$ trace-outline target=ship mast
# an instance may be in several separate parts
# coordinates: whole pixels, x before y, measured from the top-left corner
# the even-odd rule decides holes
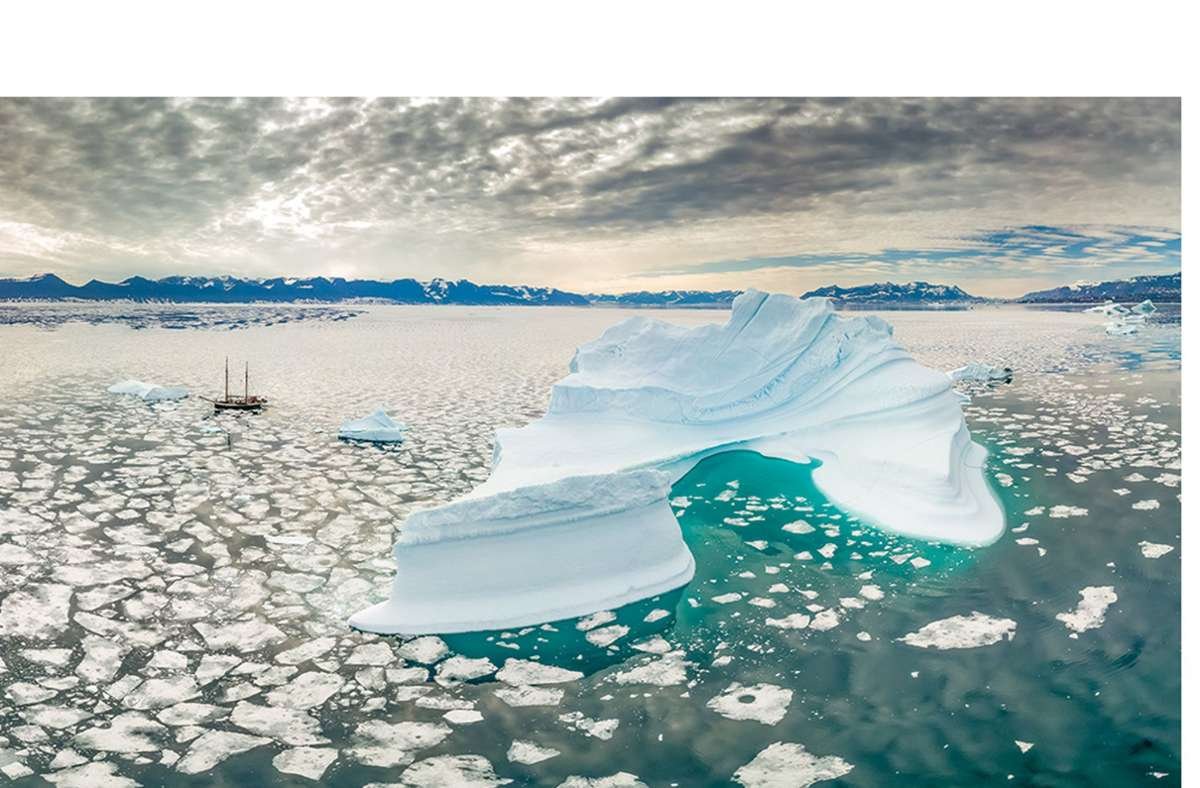
[[[249,402],[248,376],[248,362],[246,362],[245,371],[245,388],[244,401]]]
[[[229,378],[228,357],[226,357],[225,362],[225,400],[228,401],[229,399]]]

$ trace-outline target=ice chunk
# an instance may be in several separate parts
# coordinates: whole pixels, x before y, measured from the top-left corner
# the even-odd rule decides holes
[[[506,660],[504,666],[496,675],[502,681],[509,684],[520,686],[563,683],[575,681],[584,677],[580,672],[527,660],[511,659]]]
[[[733,681],[722,693],[707,701],[707,707],[730,719],[737,720],[752,720],[768,725],[773,725],[784,719],[793,696],[792,690],[774,685],[762,683],[748,686]]]
[[[818,782],[837,779],[847,774],[853,769],[853,765],[836,756],[817,756],[810,753],[801,744],[775,742],[761,752],[749,763],[738,769],[734,775],[734,780],[746,788],[806,788]]]
[[[416,788],[491,788],[512,783],[511,779],[497,777],[489,760],[480,755],[466,754],[464,755],[445,755],[428,758],[411,765],[400,776],[400,786]]]
[[[796,462],[820,461],[812,478],[833,503],[864,520],[907,536],[973,546],[993,543],[1003,531],[1003,513],[982,472],[987,451],[972,441],[962,415],[962,400],[947,375],[921,366],[893,340],[890,325],[875,317],[837,315],[828,301],[749,291],[736,298],[728,323],[688,328],[643,317],[628,318],[577,350],[568,376],[554,386],[547,415],[522,428],[497,431],[492,476],[465,498],[410,515],[394,548],[397,567],[390,600],[354,614],[351,626],[378,633],[450,633],[507,628],[587,615],[675,589],[691,579],[695,567],[670,505],[669,488],[703,458],[722,451],[747,450]]]
[[[1155,306],[1150,299],[1146,299],[1132,308],[1132,312],[1140,314],[1147,315],[1157,311]]]
[[[1010,619],[991,617],[976,611],[968,615],[961,615],[935,621],[922,627],[916,632],[907,634],[898,640],[910,645],[922,648],[947,649],[973,648],[995,644],[1005,639],[1012,640],[1017,626],[1016,622]]]
[[[1152,559],[1156,559],[1161,557],[1174,550],[1174,547],[1170,545],[1154,543],[1147,541],[1141,541],[1139,546],[1144,557]]]
[[[335,749],[325,748],[299,747],[282,751],[273,758],[272,763],[279,772],[300,775],[314,781],[319,781],[331,763],[336,759],[338,754]]]
[[[188,390],[183,387],[167,387],[130,379],[114,384],[108,388],[108,393],[133,396],[149,402],[179,400],[188,397]]]
[[[196,774],[207,771],[232,755],[240,753],[270,743],[269,739],[261,737],[225,731],[208,731],[193,741],[188,751],[176,765],[176,770],[184,774]]]
[[[1055,618],[1064,623],[1066,627],[1076,633],[1082,632],[1100,627],[1104,622],[1107,609],[1112,603],[1116,602],[1118,598],[1112,586],[1090,586],[1079,591],[1081,599],[1075,610],[1057,614]]]
[[[557,788],[648,788],[647,784],[638,779],[636,775],[626,772],[619,772],[609,776],[592,778],[575,775],[568,776],[564,781],[558,784]]]
[[[952,370],[947,373],[951,380],[957,382],[1011,382],[1013,375],[1012,369],[1007,367],[1002,368],[979,362],[971,362],[963,366]]]
[[[359,419],[343,422],[339,430],[339,437],[344,439],[374,442],[398,442],[403,440],[405,427],[403,423],[394,421],[384,410],[380,409],[369,415]]]
[[[543,747],[533,742],[522,740],[514,740],[507,753],[507,757],[510,762],[532,765],[560,755],[560,751],[553,748]]]

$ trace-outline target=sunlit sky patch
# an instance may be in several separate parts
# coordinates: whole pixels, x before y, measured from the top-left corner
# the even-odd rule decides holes
[[[952,283],[982,295],[1012,295],[1048,285],[1180,270],[1180,102],[1173,99],[770,99],[374,100],[0,99],[0,276],[54,271],[73,281],[178,274],[261,276],[466,277],[479,281],[551,285],[578,291],[759,286],[798,293],[820,285],[920,279]]]

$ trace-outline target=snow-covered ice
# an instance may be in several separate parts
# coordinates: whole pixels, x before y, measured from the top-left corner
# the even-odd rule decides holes
[[[803,745],[793,743],[775,742],[761,752],[749,763],[738,769],[734,775],[734,780],[746,788],[806,788],[818,782],[837,779],[849,773],[855,767],[838,756],[817,756],[807,751]]]
[[[947,373],[951,380],[957,382],[981,382],[986,383],[1004,381],[1011,381],[1013,376],[1011,368],[1001,368],[981,362],[971,362],[963,366],[953,369]]]
[[[989,616],[976,611],[968,615],[955,616],[932,622],[922,627],[915,632],[904,635],[899,640],[910,645],[922,648],[947,649],[973,648],[995,644],[1005,639],[1013,640],[1017,625],[1014,620]]]
[[[947,375],[920,365],[892,339],[891,326],[876,317],[836,315],[828,299],[803,299],[751,290],[736,298],[728,323],[687,328],[643,317],[628,318],[577,349],[568,376],[554,385],[547,415],[523,428],[497,430],[491,476],[459,501],[413,513],[404,523],[394,551],[397,567],[390,599],[356,613],[349,622],[358,629],[383,633],[451,633],[514,627],[579,616],[646,598],[683,585],[693,577],[694,565],[669,502],[669,488],[702,458],[730,450],[747,450],[796,462],[820,461],[812,479],[836,505],[864,520],[903,535],[965,545],[989,545],[1004,531],[1003,513],[982,472],[986,451],[971,440],[962,415],[962,401]]]
[[[1113,586],[1088,586],[1078,592],[1081,598],[1075,610],[1059,613],[1054,617],[1075,633],[1079,633],[1100,627],[1104,623],[1106,612],[1109,606],[1117,601],[1118,597]]]

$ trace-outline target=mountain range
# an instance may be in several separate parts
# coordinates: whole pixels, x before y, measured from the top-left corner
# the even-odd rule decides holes
[[[1016,300],[1022,303],[1096,303],[1108,301],[1140,301],[1146,299],[1163,302],[1181,302],[1181,273],[1166,275],[1137,276],[1129,279],[1092,283],[1082,283],[1029,293]]]
[[[114,283],[92,280],[78,287],[53,274],[42,274],[22,279],[0,279],[0,300],[70,300],[187,303],[214,303],[379,302],[403,304],[606,306],[621,307],[727,307],[741,291],[701,291],[695,290],[643,291],[618,294],[581,294],[544,287],[476,284],[467,280],[434,279],[425,283],[411,278],[384,281],[318,277],[255,279],[228,277],[170,277],[154,280],[136,276]],[[918,282],[900,284],[889,282],[850,287],[828,286],[806,292],[803,297],[826,296],[843,305],[878,304],[897,306],[967,305],[1002,300],[977,297],[956,286]],[[1024,303],[1089,303],[1107,301],[1138,301],[1148,298],[1155,301],[1176,302],[1181,301],[1181,273],[1171,275],[1134,277],[1126,280],[1080,284],[1033,292],[1012,301]]]

